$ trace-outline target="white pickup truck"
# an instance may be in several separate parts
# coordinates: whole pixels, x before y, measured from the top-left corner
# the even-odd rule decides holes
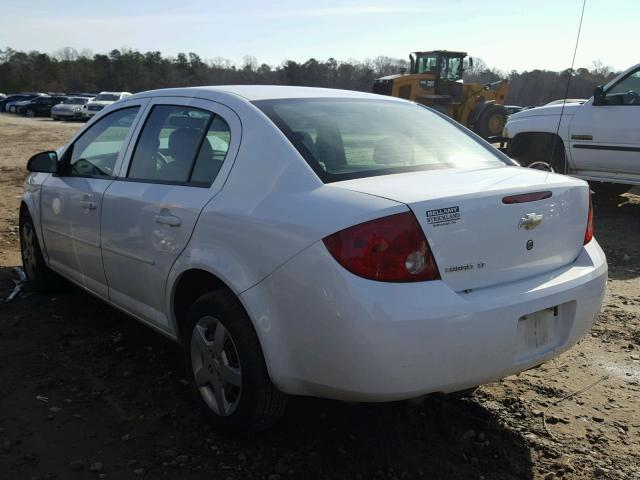
[[[640,185],[640,63],[630,68],[605,85],[596,87],[592,98],[583,103],[569,103],[544,106],[522,111],[510,116],[504,128],[503,135],[508,143],[507,153],[525,167],[535,163],[550,166],[555,171],[588,180],[597,195],[606,196],[620,195],[635,185]]]

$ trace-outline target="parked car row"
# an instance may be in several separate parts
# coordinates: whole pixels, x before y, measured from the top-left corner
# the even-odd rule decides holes
[[[98,94],[90,93],[52,93],[32,92],[15,94],[7,96],[0,96],[0,112],[15,113],[31,117],[50,117],[54,120],[87,120],[105,107],[132,94],[128,92],[109,92],[105,91]]]

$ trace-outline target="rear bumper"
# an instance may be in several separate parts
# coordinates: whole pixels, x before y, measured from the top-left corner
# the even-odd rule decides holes
[[[398,284],[369,281],[352,275],[337,264],[320,242],[302,252],[259,284],[244,292],[240,298],[252,318],[262,345],[270,375],[276,386],[286,393],[324,397],[355,401],[388,401],[406,399],[433,392],[451,392],[483,384],[527,369],[558,355],[572,346],[590,329],[599,310],[606,285],[607,266],[604,254],[595,240],[583,248],[574,263],[552,272],[503,285],[480,289],[467,293],[455,293],[442,281]],[[524,316],[557,306],[558,315],[553,332],[542,348],[532,348],[524,345],[518,321]]]

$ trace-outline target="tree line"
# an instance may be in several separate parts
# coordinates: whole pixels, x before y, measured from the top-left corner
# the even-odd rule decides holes
[[[374,80],[379,77],[396,73],[408,68],[407,60],[381,56],[361,61],[355,60],[341,61],[331,58],[324,60],[310,59],[304,62],[288,60],[277,66],[259,63],[255,57],[246,56],[239,66],[221,57],[205,60],[195,53],[180,53],[174,57],[164,56],[158,51],[141,52],[133,49],[115,49],[107,54],[95,54],[87,50],[79,51],[67,47],[51,54],[36,51],[24,52],[7,48],[0,51],[0,92],[8,93],[23,91],[67,92],[129,91],[134,92],[159,88],[205,85],[244,84],[272,84],[312,86],[370,91]],[[505,73],[488,67],[479,59],[474,59],[474,67],[465,71],[465,82],[490,82],[505,78],[511,83],[506,103],[517,105],[539,105],[565,96],[567,80],[571,79],[568,98],[588,98],[596,85],[605,83],[615,74],[600,62],[594,62],[590,68],[568,69],[561,72],[538,70]]]

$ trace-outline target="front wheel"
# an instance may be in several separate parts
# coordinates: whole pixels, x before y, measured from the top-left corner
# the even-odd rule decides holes
[[[60,277],[47,266],[45,261],[37,238],[34,224],[29,213],[23,212],[20,216],[20,241],[22,261],[28,284],[36,291],[47,292],[54,291],[65,285],[65,280]]]
[[[287,402],[287,396],[278,391],[270,380],[258,338],[249,318],[240,303],[230,292],[216,291],[201,296],[190,309],[182,340],[187,373],[195,399],[211,423],[220,430],[230,433],[251,433],[263,430],[274,424],[284,412]]]

